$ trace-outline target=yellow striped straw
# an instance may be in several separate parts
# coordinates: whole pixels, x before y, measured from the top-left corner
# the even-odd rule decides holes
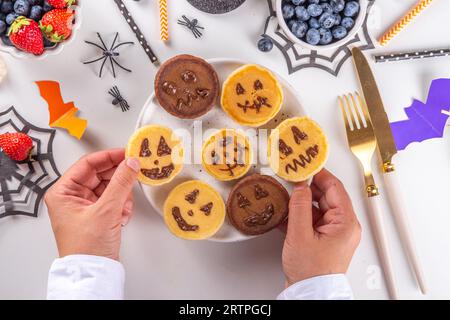
[[[407,14],[392,27],[378,40],[381,46],[385,45],[396,36],[420,14],[424,10],[431,4],[433,0],[421,0],[417,5],[410,10]]]
[[[159,0],[160,23],[160,36],[161,40],[165,42],[169,40],[168,19],[167,0]]]

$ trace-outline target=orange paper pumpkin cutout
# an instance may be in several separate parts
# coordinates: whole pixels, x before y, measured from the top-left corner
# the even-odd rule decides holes
[[[87,127],[87,120],[78,118],[76,115],[78,110],[73,102],[65,103],[62,97],[59,83],[55,81],[37,81],[36,84],[38,85],[41,97],[47,101],[50,115],[49,122],[50,127],[57,127],[66,129],[70,134],[78,139],[81,139]]]

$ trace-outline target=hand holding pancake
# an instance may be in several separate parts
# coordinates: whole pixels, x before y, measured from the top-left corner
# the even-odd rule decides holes
[[[133,207],[132,188],[139,171],[139,160],[131,158],[124,161],[125,156],[123,148],[94,153],[82,158],[69,169],[47,193],[45,198],[57,244],[60,257],[76,254],[96,255],[118,260],[121,238],[121,226],[127,224],[131,216]]]
[[[293,191],[289,205],[289,218],[286,238],[283,250],[283,266],[286,277],[287,285],[291,285],[297,282],[316,276],[332,274],[346,273],[354,252],[359,244],[361,229],[353,209],[351,201],[342,183],[324,168],[314,178],[310,188],[305,182],[297,185]],[[318,202],[318,207],[313,205],[313,201]]]

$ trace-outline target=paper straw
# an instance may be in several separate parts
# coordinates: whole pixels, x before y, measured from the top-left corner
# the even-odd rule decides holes
[[[441,49],[425,50],[420,50],[401,53],[381,54],[374,56],[376,63],[389,62],[401,61],[410,60],[415,60],[428,58],[439,57],[450,56],[450,48],[445,48]]]
[[[168,41],[169,37],[168,24],[168,17],[167,4],[167,0],[159,0],[160,23],[160,37],[163,42]]]
[[[392,27],[378,40],[381,46],[385,45],[396,36],[412,22],[419,14],[431,4],[433,0],[422,0],[413,8],[399,21]]]

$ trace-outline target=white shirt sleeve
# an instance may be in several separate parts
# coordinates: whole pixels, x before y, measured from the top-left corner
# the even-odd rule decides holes
[[[111,259],[103,257],[87,255],[71,255],[63,258],[57,259],[53,262],[49,272],[47,294],[47,299],[52,300],[120,300],[124,298],[124,292],[125,272],[121,263]]]
[[[330,275],[318,276],[295,283],[283,291],[277,298],[279,300],[353,300],[353,295],[352,290],[345,275],[343,274],[332,274]]]

